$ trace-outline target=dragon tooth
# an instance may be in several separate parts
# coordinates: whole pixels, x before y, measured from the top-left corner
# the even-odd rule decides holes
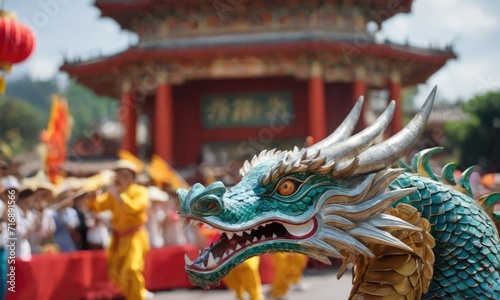
[[[236,235],[242,237],[243,235],[243,231],[238,231],[240,232],[235,232]]]
[[[277,238],[277,235],[274,233],[273,232],[272,238]]]
[[[233,249],[229,249],[228,254],[229,255],[230,255],[235,252],[234,251]]]
[[[238,250],[242,248],[240,244],[237,244],[235,250]]]
[[[219,257],[215,258],[215,263],[217,264],[221,259],[222,258]]]
[[[222,257],[222,259],[225,259],[227,257],[227,253],[225,251]]]
[[[262,235],[260,239],[262,241],[264,241],[266,239],[265,235]]]
[[[206,224],[205,227],[207,230],[211,230],[214,228],[210,225]]]
[[[212,267],[216,265],[216,262],[214,258],[212,253],[210,253],[209,256],[207,264],[207,267]]]
[[[250,240],[247,240],[245,244],[245,246],[246,246],[251,244]]]
[[[251,235],[251,230],[245,230],[245,232],[249,235]]]
[[[302,236],[306,235],[311,232],[314,228],[314,222],[315,221],[311,220],[307,222],[307,223],[299,225],[286,224],[283,224],[287,231],[291,234],[295,236]]]
[[[224,232],[221,230],[217,230],[219,235],[222,235]]]
[[[227,235],[229,240],[233,238],[234,234],[233,232],[226,232],[226,236]]]
[[[190,266],[193,264],[193,260],[192,262],[191,260],[188,256],[186,252],[184,257],[185,261],[185,264],[189,266]]]
[[[258,241],[257,237],[255,235],[252,241],[253,243],[254,241],[254,243]]]

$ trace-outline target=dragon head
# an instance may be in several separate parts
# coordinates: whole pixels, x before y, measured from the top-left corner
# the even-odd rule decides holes
[[[221,182],[216,182],[206,187],[196,183],[190,191],[178,190],[180,205],[178,213],[194,224],[203,223],[220,231],[221,238],[192,261],[186,254],[186,271],[192,282],[202,287],[218,283],[232,268],[252,256],[276,252],[294,252],[301,253],[329,264],[329,258],[341,258],[348,267],[356,257],[373,257],[368,245],[383,244],[406,249],[410,249],[383,229],[390,227],[405,228],[409,230],[420,230],[400,219],[384,214],[384,210],[396,201],[412,193],[415,189],[405,189],[388,191],[387,186],[401,173],[403,169],[390,169],[413,145],[423,129],[431,110],[436,91],[435,87],[422,108],[405,128],[387,140],[374,144],[390,123],[395,107],[393,100],[375,123],[354,136],[350,136],[360,115],[363,99],[359,99],[348,116],[332,135],[306,149],[287,151],[264,151],[245,164],[241,170],[242,179],[238,184],[227,190]]]

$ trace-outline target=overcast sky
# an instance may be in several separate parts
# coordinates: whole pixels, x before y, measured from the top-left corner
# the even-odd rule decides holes
[[[408,40],[411,45],[424,47],[445,45],[452,43],[459,59],[449,61],[442,69],[429,78],[426,84],[419,85],[419,93],[416,98],[418,104],[436,83],[439,87],[439,98],[451,101],[468,98],[480,92],[500,89],[500,1],[478,0],[414,0],[412,12],[408,14],[399,14],[385,22],[378,37],[387,38],[394,42],[404,43]],[[58,68],[62,64],[64,56],[75,57],[94,57],[100,54],[111,54],[122,51],[135,41],[134,36],[121,30],[113,20],[106,18],[99,18],[100,12],[93,5],[93,0],[6,0],[5,9],[16,12],[19,19],[30,26],[35,32],[37,40],[37,47],[34,54],[26,62],[14,66],[13,74],[8,77],[13,79],[26,74],[35,79],[48,79],[58,74]]]

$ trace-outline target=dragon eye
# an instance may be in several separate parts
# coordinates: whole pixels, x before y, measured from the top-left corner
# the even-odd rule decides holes
[[[289,196],[293,194],[297,189],[297,186],[295,182],[289,179],[287,179],[280,184],[278,188],[278,193],[283,196]]]

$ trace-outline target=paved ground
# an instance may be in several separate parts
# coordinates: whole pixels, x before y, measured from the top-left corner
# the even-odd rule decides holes
[[[336,271],[307,271],[304,277],[304,291],[291,291],[287,298],[289,300],[299,300],[308,299],[312,300],[343,299],[347,299],[352,285],[351,283],[352,277],[351,273],[346,273],[341,280],[336,280]],[[176,290],[155,293],[155,300],[196,300],[200,299],[205,300],[235,300],[234,294],[228,290],[203,290],[199,289],[189,290],[180,289]],[[267,291],[267,285],[263,288]]]

